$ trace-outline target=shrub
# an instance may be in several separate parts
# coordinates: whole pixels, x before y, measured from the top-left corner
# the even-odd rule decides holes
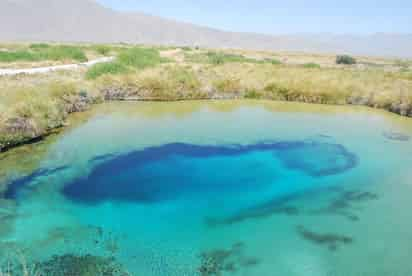
[[[188,46],[183,46],[178,48],[182,49],[180,50],[187,51],[192,51],[192,48]]]
[[[103,45],[98,45],[94,47],[95,51],[99,54],[103,55],[104,56],[108,55],[110,53],[111,49],[109,46]]]
[[[257,91],[253,89],[251,90],[246,91],[245,96],[243,96],[247,99],[260,99],[264,96],[263,95],[261,92],[257,92]]]
[[[340,55],[336,57],[336,64],[352,65],[357,63],[355,58],[352,57],[348,55]]]
[[[315,63],[306,63],[302,66],[305,68],[310,69],[318,69],[322,67],[318,64],[316,63]]]
[[[283,63],[279,60],[275,59],[265,59],[264,61],[265,63],[269,63],[275,65],[280,65]]]
[[[86,75],[86,79],[92,80],[106,74],[118,74],[125,73],[129,70],[124,65],[118,62],[114,61],[114,62],[103,63],[99,63],[94,65],[87,70]]]
[[[69,59],[78,61],[82,62],[87,61],[87,58],[83,50],[77,47],[70,46],[66,46],[62,45],[63,46],[58,46],[47,48],[43,51],[39,52],[39,56],[44,60],[62,60]]]
[[[29,47],[29,48],[34,49],[45,49],[50,47],[50,45],[46,43],[34,43],[36,44],[31,44]]]
[[[269,59],[265,60],[258,60],[245,57],[241,55],[234,54],[230,54],[219,52],[210,51],[206,53],[188,54],[185,55],[185,60],[196,63],[206,63],[216,65],[221,65],[227,63],[233,63],[237,62],[242,63],[263,63],[267,62],[277,64],[278,61]]]
[[[217,65],[223,64],[225,63],[236,62],[243,63],[241,62],[250,63],[263,63],[263,61],[261,61],[254,59],[247,58],[241,55],[231,54],[212,52],[208,52],[207,55],[210,64],[211,63]]]
[[[121,65],[133,67],[138,69],[142,69],[155,66],[159,64],[168,61],[161,57],[157,49],[149,48],[145,48],[135,47],[137,48],[132,48],[124,51],[120,53],[117,60]]]

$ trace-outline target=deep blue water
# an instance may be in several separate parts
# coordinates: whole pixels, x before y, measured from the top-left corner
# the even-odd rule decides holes
[[[254,185],[272,185],[276,178],[276,174],[283,170],[275,165],[279,160],[285,169],[303,173],[313,178],[320,178],[343,173],[356,167],[358,162],[357,156],[349,151],[342,145],[310,140],[297,141],[268,142],[246,145],[199,145],[179,143],[166,144],[161,146],[153,147],[118,155],[108,155],[98,156],[90,160],[93,168],[90,174],[76,179],[66,184],[61,191],[68,199],[85,204],[97,204],[108,201],[121,201],[143,203],[154,203],[166,200],[173,200],[184,194],[194,194],[234,192],[243,190]],[[15,199],[19,190],[24,188],[39,176],[46,176],[66,168],[62,167],[54,169],[41,169],[28,176],[16,179],[9,186],[5,194],[6,198]],[[262,165],[256,157],[255,153],[269,154],[269,158],[265,159],[266,164]],[[227,166],[231,167],[236,173],[227,174],[223,173]],[[210,181],[212,176],[216,176],[216,180]],[[235,170],[238,165],[240,170]],[[267,175],[271,176],[265,179]]]

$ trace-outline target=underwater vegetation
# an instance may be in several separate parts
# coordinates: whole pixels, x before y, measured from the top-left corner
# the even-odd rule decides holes
[[[231,216],[220,218],[206,218],[205,222],[208,226],[213,227],[221,225],[228,225],[243,222],[252,219],[257,219],[270,217],[276,215],[296,216],[303,215],[335,215],[342,216],[352,221],[358,221],[359,217],[355,212],[360,210],[355,205],[360,203],[379,199],[378,195],[372,192],[356,190],[343,190],[336,187],[329,192],[338,192],[338,196],[333,198],[327,206],[318,210],[304,210],[303,208],[293,205],[291,201],[316,193],[326,193],[325,189],[320,189],[315,191],[299,193],[279,198],[275,198],[267,202],[239,211]]]
[[[89,255],[84,255],[80,256],[69,254],[64,255],[55,255],[50,259],[43,262],[38,262],[36,265],[37,271],[39,271],[39,275],[50,276],[93,276],[97,275],[102,276],[125,276],[130,275],[121,265],[117,263],[113,257],[104,257]]]
[[[344,235],[333,233],[319,233],[311,231],[304,227],[304,226],[301,225],[296,228],[299,235],[304,239],[321,246],[326,246],[329,250],[333,251],[338,250],[339,246],[346,245],[353,243],[353,238]]]
[[[314,214],[326,214],[337,215],[342,216],[352,221],[358,221],[359,219],[358,215],[354,212],[357,210],[354,205],[358,203],[374,200],[376,200],[379,198],[377,194],[371,192],[363,191],[358,191],[352,190],[350,191],[344,191],[340,193],[338,197],[332,200],[328,206],[319,210],[311,212]]]
[[[231,216],[223,218],[206,218],[206,224],[211,227],[222,225],[228,225],[236,223],[240,223],[247,220],[264,218],[276,215],[299,216],[303,211],[296,207],[289,204],[289,203],[293,198],[297,197],[297,195],[280,198],[281,199],[277,198],[265,203],[254,206],[238,212]]]
[[[384,132],[383,135],[386,138],[390,140],[401,141],[406,142],[404,141],[408,141],[412,138],[411,137],[405,134],[396,132]]]
[[[245,245],[240,242],[233,245],[228,249],[218,249],[204,252],[200,254],[201,265],[198,269],[201,276],[220,276],[226,273],[235,273],[244,269],[255,266],[259,264],[259,260],[257,258],[245,256],[244,251]]]

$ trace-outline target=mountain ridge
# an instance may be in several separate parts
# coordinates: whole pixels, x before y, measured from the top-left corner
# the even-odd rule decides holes
[[[361,55],[408,58],[412,58],[412,34],[390,34],[378,33],[370,35],[301,34],[287,35],[274,35],[226,31],[179,21],[175,19],[164,18],[135,11],[129,12],[116,11],[105,7],[93,0],[1,0],[0,5],[0,41],[47,41],[70,42],[115,43],[119,42],[160,45],[198,46],[212,48],[232,48],[260,50],[309,52],[314,53],[325,53]]]

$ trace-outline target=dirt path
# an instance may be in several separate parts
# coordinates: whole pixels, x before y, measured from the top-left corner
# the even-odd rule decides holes
[[[74,70],[83,67],[89,67],[95,64],[100,63],[110,62],[110,61],[114,60],[114,57],[105,57],[101,58],[86,62],[77,64],[72,64],[53,66],[35,68],[21,69],[0,69],[0,76],[11,76],[21,74],[37,74],[46,73],[59,70]]]

